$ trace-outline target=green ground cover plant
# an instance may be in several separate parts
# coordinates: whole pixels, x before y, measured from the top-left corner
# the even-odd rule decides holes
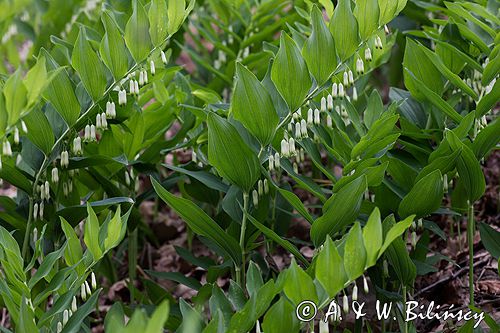
[[[11,0],[0,3],[1,54],[0,73],[0,184],[0,305],[2,309],[1,332],[318,332],[429,332],[426,321],[408,320],[408,306],[435,288],[424,280],[445,266],[468,276],[460,306],[483,319],[475,321],[443,320],[442,331],[499,332],[498,291],[483,292],[478,283],[487,270],[498,287],[500,244],[498,190],[498,165],[490,178],[486,161],[497,161],[500,136],[498,79],[500,62],[498,1],[266,0],[145,0],[67,1]],[[192,273],[156,270],[150,248],[160,248],[175,237],[185,241],[175,248],[176,257],[194,268]],[[352,304],[370,299],[394,303],[389,319],[354,318]],[[162,215],[170,222],[181,219],[182,234],[160,228]],[[460,254],[454,256],[439,246],[457,237]],[[189,298],[173,292],[172,285],[190,289]],[[495,208],[482,204],[492,195],[497,200]],[[126,294],[113,298],[121,282]],[[460,279],[453,271],[447,281]],[[486,259],[490,266],[478,274]],[[424,303],[441,301],[429,296]]]

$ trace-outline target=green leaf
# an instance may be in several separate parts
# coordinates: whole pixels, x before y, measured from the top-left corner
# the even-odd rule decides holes
[[[151,38],[151,40],[154,46],[160,46],[166,39],[168,35],[168,20],[167,5],[166,0],[152,0],[148,13],[150,26],[149,31]]]
[[[209,238],[211,240],[231,258],[236,265],[241,264],[241,250],[237,241],[227,233],[212,219],[200,208],[192,202],[186,199],[177,197],[170,193],[158,183],[155,179],[151,178],[151,181],[155,190],[161,199],[174,209],[196,234]]]
[[[108,311],[104,320],[104,328],[105,332],[123,332],[125,325],[124,314],[122,305],[118,302],[115,302]]]
[[[366,175],[362,175],[345,186],[338,192],[328,199],[323,208],[324,214],[320,217],[316,219],[311,228],[310,232],[313,243],[317,246],[322,244],[328,234],[333,235],[355,220],[358,215],[363,197],[363,195],[367,188],[367,180]]]
[[[100,231],[99,221],[96,214],[88,202],[87,205],[87,212],[88,216],[84,227],[85,231],[84,232],[84,241],[93,257],[96,262],[103,257],[103,253],[99,243],[99,229]]]
[[[357,278],[363,274],[366,264],[367,257],[367,253],[364,244],[362,231],[359,222],[356,222],[349,232],[346,238],[344,250],[344,268],[349,280],[353,281]]]
[[[438,55],[430,50],[426,47],[418,43],[417,46],[432,63],[441,73],[444,76],[453,84],[474,99],[477,99],[478,97],[474,90],[465,83],[459,76],[454,73],[446,66]]]
[[[65,121],[68,126],[71,126],[75,124],[80,114],[80,105],[73,89],[67,70],[63,69],[58,71],[49,83],[43,93],[44,98],[50,102]],[[54,71],[61,67],[46,51],[42,50],[45,56],[47,69],[50,71]]]
[[[8,125],[11,126],[17,123],[22,113],[27,102],[27,91],[25,86],[21,78],[21,70],[20,68],[7,79],[3,88],[3,93],[5,97],[5,108],[7,113]]]
[[[314,220],[307,210],[303,203],[302,202],[293,192],[280,188],[276,187],[281,195],[295,208],[300,215],[306,219],[309,223],[313,224]]]
[[[249,214],[245,213],[249,221],[267,237],[275,242],[292,254],[305,266],[309,266],[309,262],[307,260],[300,252],[295,246],[285,239],[282,238],[272,230],[263,225]]]
[[[148,322],[144,333],[160,333],[164,332],[164,325],[167,320],[169,316],[170,308],[168,299],[165,300],[156,308]]]
[[[298,266],[294,258],[293,257],[289,268],[287,269],[283,287],[283,291],[288,298],[296,305],[300,303],[305,300],[309,300],[314,302],[316,305],[318,302],[318,298],[316,294],[316,289],[312,279],[304,270]]]
[[[126,25],[125,30],[125,42],[135,61],[138,63],[145,59],[148,55],[151,49],[151,41],[149,33],[149,24],[148,17],[141,2],[136,0],[133,0],[132,4],[133,6],[133,12]]]
[[[452,171],[456,166],[456,162],[461,153],[461,149],[458,149],[447,155],[442,157],[439,157],[435,159],[421,170],[414,181],[417,182],[432,172],[436,170],[440,170],[442,175]]]
[[[479,228],[482,242],[484,246],[492,256],[498,260],[500,256],[500,232],[494,229],[490,226],[485,223],[480,223]]]
[[[495,120],[479,132],[474,141],[472,145],[472,149],[477,159],[479,160],[483,158],[499,143],[500,139],[498,133],[500,133],[500,118],[497,117]]]
[[[262,287],[263,283],[262,273],[257,265],[252,261],[248,264],[248,268],[246,278],[246,288],[250,296],[256,294],[258,290]]]
[[[41,331],[36,327],[35,319],[35,315],[32,309],[28,305],[28,301],[23,294],[21,301],[21,306],[19,314],[19,322],[16,326],[16,332],[23,333],[37,333]]]
[[[240,63],[236,62],[236,81],[231,104],[231,110],[235,119],[239,121],[258,139],[262,146],[268,145],[273,139],[279,119],[270,96],[266,89],[253,73]]]
[[[431,214],[439,208],[443,197],[443,182],[440,170],[439,169],[432,172],[417,182],[403,199],[399,205],[398,212],[401,217],[407,217],[413,214],[420,218]]]
[[[174,34],[180,27],[183,22],[184,18],[185,6],[185,0],[168,0],[168,24],[167,29],[169,34]]]
[[[3,161],[3,165],[0,171],[0,177],[11,184],[17,187],[18,191],[20,189],[27,193],[32,194],[32,184],[29,178],[24,175],[19,169],[4,162]]]
[[[27,92],[27,107],[33,106],[41,94],[47,82],[46,60],[44,56],[40,55],[37,60],[36,64],[29,70],[24,79],[24,84],[26,88]]]
[[[312,84],[310,76],[306,63],[299,50],[294,40],[283,31],[280,38],[280,47],[271,70],[271,78],[278,91],[288,105],[290,112],[295,112],[302,104]]]
[[[76,264],[82,259],[83,253],[80,241],[73,228],[63,217],[60,217],[61,221],[61,227],[65,235],[67,241],[67,245],[64,252],[64,257],[66,262],[68,266],[72,266]]]
[[[379,256],[379,250],[381,249],[383,241],[383,232],[382,228],[380,211],[377,206],[371,213],[365,226],[363,229],[363,238],[367,256],[366,261],[366,267],[374,266]]]
[[[114,19],[108,11],[104,11],[101,17],[105,30],[106,31],[100,45],[99,51],[103,61],[111,72],[115,80],[116,81],[120,81],[128,71],[128,59],[127,54],[128,54],[123,37]]]
[[[380,11],[379,16],[379,25],[381,26],[385,24],[390,22],[397,14],[398,0],[378,0],[379,10]]]
[[[407,73],[409,78],[414,81],[412,81],[414,85],[412,95],[416,93],[426,99],[427,99],[450,118],[458,124],[462,120],[462,116],[448,103],[444,100],[437,94],[433,91],[427,87],[425,83],[418,79],[416,77],[408,68],[404,68],[405,73]]]
[[[69,319],[67,323],[63,328],[62,333],[75,333],[80,332],[80,330],[84,320],[95,310],[97,302],[99,298],[99,295],[102,289],[97,289],[99,290],[94,291],[91,297],[81,306],[78,309]]]
[[[432,62],[428,61],[422,61],[422,59],[426,59],[426,54],[416,42],[409,38],[406,38],[406,45],[404,55],[403,66],[408,70],[403,72],[405,85],[412,95],[415,98],[420,101],[425,100],[426,96],[425,97],[426,92],[422,89],[421,85],[423,85],[429,90],[440,97],[443,91],[443,81],[439,72]]]
[[[343,261],[335,245],[328,235],[323,247],[316,258],[315,267],[315,275],[317,279],[325,289],[330,297],[334,297],[344,288],[345,284],[348,280],[344,267]]]
[[[380,10],[379,5],[377,0],[362,0],[360,1],[356,1],[356,6],[354,10],[354,16],[356,17],[359,27],[359,34],[362,41],[369,39],[372,35],[374,31],[378,29],[379,23]]]
[[[127,223],[122,221],[121,214],[121,209],[119,205],[113,217],[109,222],[107,226],[107,235],[104,242],[104,248],[105,252],[106,252],[118,245],[124,236],[126,231]]]
[[[29,131],[26,135],[32,143],[40,149],[44,154],[48,156],[52,150],[54,143],[54,135],[52,129],[48,120],[43,111],[39,109],[34,109],[23,118]]]
[[[106,89],[107,84],[105,68],[98,56],[92,48],[86,35],[85,28],[82,26],[75,44],[72,55],[72,65],[79,74],[82,82],[86,90],[94,101],[99,100],[103,95]]]
[[[476,117],[480,117],[484,115],[488,112],[497,104],[500,99],[500,80],[496,80],[490,92],[482,96],[482,97],[479,101],[476,107]]]
[[[324,21],[322,13],[315,4],[311,9],[312,30],[311,34],[304,44],[302,50],[302,54],[307,64],[308,69],[316,80],[317,84],[320,86],[326,82],[337,67],[337,60],[334,41],[330,31],[329,30]]]
[[[449,130],[445,132],[446,139],[453,150],[463,149],[457,161],[457,169],[461,183],[462,181],[467,195],[467,199],[472,203],[479,199],[485,191],[485,187],[486,187],[484,175],[480,163],[476,158],[472,150],[457,137],[454,132]]]
[[[229,333],[240,333],[249,332],[255,325],[256,320],[262,316],[268,308],[277,292],[276,285],[272,279],[262,286],[256,294],[252,296],[242,309],[233,315],[230,321],[229,329],[226,331]]]
[[[224,119],[214,113],[209,113],[208,118],[208,157],[210,164],[216,168],[220,175],[239,187],[245,192],[249,192],[257,180],[260,174],[260,164],[256,154],[244,141],[234,126]]]
[[[27,284],[28,288],[32,289],[39,281],[48,276],[57,260],[62,256],[66,246],[62,246],[61,248],[53,252],[46,255],[36,272],[31,278]]]
[[[392,242],[402,235],[411,225],[415,218],[415,215],[410,215],[410,216],[403,220],[391,226],[391,227],[386,234],[385,237],[383,244],[380,249],[377,259],[381,257],[382,255],[386,250],[392,243]]]
[[[376,89],[374,89],[369,97],[366,110],[364,114],[365,125],[369,128],[373,125],[375,121],[379,119],[381,115],[384,111],[383,103],[380,95]]]
[[[341,61],[348,59],[357,50],[359,43],[358,24],[351,8],[351,0],[339,0],[337,7],[335,8],[333,16],[330,22],[329,28],[333,36],[337,53]]]
[[[294,333],[299,332],[299,323],[295,314],[295,309],[291,303],[284,297],[281,297],[277,302],[272,305],[265,315],[262,325],[263,331],[267,333],[283,333],[281,332]]]

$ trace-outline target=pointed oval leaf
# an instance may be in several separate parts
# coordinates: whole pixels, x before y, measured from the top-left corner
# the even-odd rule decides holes
[[[311,87],[312,82],[310,76],[306,63],[301,54],[294,40],[283,31],[280,38],[280,47],[271,70],[271,78],[277,89],[289,107],[290,112],[294,112],[301,106]]]
[[[167,5],[166,0],[152,0],[148,13],[150,26],[149,31],[153,45],[158,46],[162,44],[166,39],[168,35],[168,28],[167,30],[168,20]]]
[[[303,269],[298,266],[294,258],[292,258],[291,264],[286,273],[283,289],[286,296],[296,305],[300,303],[305,300],[309,300],[314,302],[316,304],[318,303],[318,299],[316,293],[316,289],[312,279]]]
[[[398,212],[400,216],[405,218],[413,214],[420,218],[428,215],[437,210],[440,206],[443,195],[443,185],[442,176],[439,169],[430,173],[421,179],[414,185],[410,191],[402,200],[399,206]]]
[[[362,41],[367,40],[378,27],[380,11],[378,0],[356,0],[356,6],[354,10],[354,16],[356,17],[359,27],[359,33]]]
[[[236,119],[239,121],[258,139],[262,146],[268,145],[274,137],[275,132],[279,119],[273,104],[271,97],[265,88],[255,75],[240,63],[236,63],[236,74],[237,76],[231,106],[231,111]]]
[[[151,41],[149,31],[149,22],[148,17],[141,2],[134,0],[132,1],[133,8],[133,12],[126,25],[125,30],[125,42],[133,57],[136,62],[140,62],[147,57],[151,49]]]
[[[382,246],[383,240],[383,232],[380,211],[377,206],[371,213],[365,226],[363,229],[363,238],[367,256],[366,263],[367,267],[373,266],[378,258],[379,251]]]
[[[123,37],[116,23],[111,15],[108,11],[105,11],[101,17],[106,33],[105,33],[100,45],[100,54],[104,63],[111,72],[116,82],[117,81],[121,80],[128,70],[128,59],[127,54],[128,54]]]
[[[23,118],[29,131],[26,135],[31,142],[41,150],[44,154],[48,155],[52,150],[54,143],[54,134],[51,126],[44,112],[39,109],[34,109]]]
[[[364,244],[362,232],[359,222],[356,222],[349,232],[346,238],[344,250],[344,265],[345,271],[350,281],[353,281],[357,278],[363,274],[366,264],[367,255],[366,250]]]
[[[103,64],[91,46],[89,41],[86,36],[85,28],[82,26],[75,44],[72,55],[72,65],[79,74],[84,87],[93,100],[96,101],[102,97],[106,89],[107,83],[105,69]]]
[[[208,118],[208,158],[211,164],[216,168],[220,175],[247,192],[251,189],[257,180],[260,174],[260,165],[256,153],[245,143],[235,127],[226,120],[213,113],[209,113]]]
[[[335,8],[333,16],[330,22],[329,28],[333,36],[337,53],[341,61],[343,61],[350,57],[357,49],[359,44],[358,23],[351,9],[351,0],[339,0],[337,7]]]
[[[322,249],[317,256],[315,267],[315,275],[317,279],[325,289],[330,297],[333,297],[344,288],[345,284],[348,280],[348,278],[345,272],[343,260],[338,251],[337,248],[329,236],[327,238]]]
[[[324,21],[322,13],[315,4],[311,10],[312,29],[312,33],[304,44],[302,51],[302,53],[307,64],[309,70],[320,86],[326,82],[337,67],[337,59],[334,41],[330,31]]]

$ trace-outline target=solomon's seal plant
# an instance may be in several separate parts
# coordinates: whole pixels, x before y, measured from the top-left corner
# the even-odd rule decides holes
[[[485,247],[488,260],[499,259],[499,228],[479,220],[478,210],[489,185],[483,166],[497,152],[500,131],[497,110],[499,95],[498,5],[495,1],[451,2],[356,0],[233,0],[34,1],[16,0],[1,4],[0,125],[0,182],[5,190],[0,193],[0,303],[2,307],[1,332],[87,332],[93,329],[108,332],[313,332],[340,332],[349,327],[357,331],[426,331],[426,323],[406,321],[406,304],[467,271],[469,284],[463,300],[477,313],[489,302],[482,295],[477,303],[477,249]],[[396,303],[387,320],[352,319],[352,304],[373,295],[380,301]],[[465,267],[444,282],[422,286],[422,281],[448,262]],[[458,238],[459,255],[439,250],[438,239]],[[194,270],[161,269],[157,262],[175,262],[174,257]],[[485,323],[493,332],[499,327],[487,313]],[[462,219],[466,221],[466,241],[460,240]],[[454,329],[464,323],[448,322]],[[472,329],[472,321],[460,329]],[[333,313],[329,321],[318,320]]]

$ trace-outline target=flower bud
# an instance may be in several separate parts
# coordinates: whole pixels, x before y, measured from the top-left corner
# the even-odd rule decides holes
[[[327,127],[329,128],[333,128],[333,124],[332,119],[329,113],[326,118]]]
[[[90,127],[90,140],[92,141],[96,141],[96,129],[95,125],[92,124]]]
[[[154,76],[156,72],[155,68],[155,64],[153,60],[151,60],[150,63],[150,71],[153,76]]]
[[[386,277],[390,276],[389,275],[389,271],[388,264],[387,260],[384,260],[383,263],[383,272]]]
[[[322,97],[321,100],[321,106],[320,108],[322,112],[326,112],[327,107],[327,103],[325,102],[327,102],[325,97]]]
[[[17,127],[15,127],[14,130],[14,142],[16,145],[19,144],[20,140],[19,133],[19,131]]]
[[[384,30],[386,34],[389,34],[390,33],[389,29],[387,25],[384,25]]]
[[[258,197],[258,193],[255,189],[254,191],[253,189],[252,194],[253,205],[256,207],[258,206],[259,199]]]
[[[358,299],[358,288],[356,284],[355,283],[352,291],[352,299],[353,301],[357,301]]]
[[[63,193],[66,198],[68,195],[68,187],[66,182],[64,182],[63,185]]]
[[[129,83],[129,92],[131,95],[135,93],[135,85],[134,80],[130,80]]]
[[[353,87],[353,90],[352,95],[353,101],[357,101],[358,100],[358,96],[357,92],[356,87]]]
[[[340,98],[343,98],[345,96],[344,87],[342,83],[339,83],[339,94],[338,94]]]
[[[129,173],[126,170],[125,173],[125,182],[127,186],[130,186],[131,182]]]
[[[305,158],[305,155],[304,150],[302,147],[299,151],[300,158],[300,162],[304,162]]]
[[[420,219],[419,218],[417,222],[417,226],[419,229],[423,229],[423,219],[421,218]]]
[[[89,285],[87,281],[84,282],[87,295],[90,296],[92,293]]]
[[[417,243],[417,236],[415,231],[414,230],[411,234],[411,244],[413,248],[415,248]]]
[[[102,126],[101,119],[101,115],[99,114],[97,114],[96,117],[96,126],[99,130]]]
[[[44,214],[44,204],[43,200],[40,204],[39,209],[39,216],[40,220],[43,220]]]
[[[353,72],[350,69],[348,72],[348,80],[350,85],[354,84]]]
[[[263,183],[264,193],[267,194],[269,193],[269,186],[267,178],[265,179],[264,179]]]
[[[256,323],[256,333],[262,333],[261,330],[259,320],[257,320]]]
[[[367,280],[365,276],[363,274],[363,285],[365,294],[368,294],[369,293],[369,289]]]
[[[275,153],[274,161],[275,167],[276,169],[280,169],[280,156],[278,152]]]
[[[369,47],[365,49],[365,61],[370,62],[372,61],[372,55],[371,50]]]
[[[85,289],[85,284],[82,284],[81,287],[80,295],[82,300],[85,302],[87,298],[86,287]]]
[[[74,314],[77,310],[77,301],[75,296],[74,295],[72,301],[71,306],[71,310]]]
[[[281,142],[281,155],[288,157],[290,153],[289,142],[288,144],[287,140],[283,139]]]
[[[263,195],[263,182],[264,181],[260,180],[258,182],[258,195],[261,196]]]
[[[320,123],[320,111],[317,109],[315,109],[314,112],[314,124],[319,125]]]
[[[302,138],[301,129],[301,125],[298,121],[295,125],[295,137],[298,139]]]
[[[135,94],[138,95],[139,93],[139,86],[138,81],[134,81],[135,90]]]
[[[292,132],[294,127],[293,128],[294,122],[292,118],[292,120],[289,124],[288,122],[287,128],[289,132]]]
[[[75,155],[79,155],[82,154],[81,138],[78,136],[74,138],[73,143],[73,152]]]
[[[54,167],[51,172],[52,177],[52,181],[55,183],[58,183],[59,181],[59,175],[58,168],[56,167]]]
[[[298,121],[298,118],[299,120],[301,116],[299,111],[297,111],[292,114],[293,120]]]
[[[124,90],[120,90],[118,93],[118,104],[121,105],[125,105],[127,102],[126,91]]]
[[[298,174],[298,165],[295,161],[293,164],[293,169],[294,173]]]
[[[45,185],[43,184],[41,185],[40,186],[40,196],[41,200],[44,200],[45,198]]]
[[[108,125],[106,115],[107,114],[103,113],[101,115],[101,124],[103,129],[107,129]]]
[[[347,71],[344,71],[343,76],[343,85],[346,87],[350,86],[349,85],[349,80]]]
[[[167,64],[167,58],[164,52],[165,51],[161,51],[161,60],[166,66]]]
[[[333,98],[337,98],[338,94],[338,87],[337,83],[333,83],[332,86],[332,94]]]
[[[383,47],[382,41],[380,37],[378,35],[375,40],[375,47],[379,49],[382,49]]]
[[[306,122],[303,118],[300,123],[300,125],[301,137],[306,138],[304,137],[308,137],[307,123]]]
[[[63,313],[63,321],[62,323],[64,327],[67,323],[69,319],[69,313],[67,309],[65,309]]]
[[[346,312],[346,315],[349,311],[349,304],[347,295],[344,295],[343,298],[343,310],[345,314]]]
[[[96,277],[94,272],[92,272],[91,275],[91,285],[93,290],[96,290],[97,288],[97,286]]]
[[[269,157],[268,161],[269,165],[269,171],[273,171],[274,169],[274,156],[271,154]]]
[[[292,138],[290,138],[288,142],[289,150],[289,154],[291,155],[295,155],[296,151],[295,144],[295,140]]]
[[[333,98],[331,94],[328,94],[327,99],[327,106],[328,110],[333,110]]]
[[[360,58],[358,58],[356,62],[356,70],[358,74],[363,74],[364,72],[364,64],[362,59]]]
[[[319,333],[329,333],[329,326],[327,321],[321,319],[319,322]]]
[[[84,132],[84,140],[86,141],[90,141],[91,137],[90,130],[90,125],[86,125]]]
[[[38,239],[38,229],[35,227],[33,230],[33,242],[35,245]]]
[[[57,333],[61,333],[63,328],[63,326],[61,322],[58,322],[57,325]]]
[[[313,122],[313,110],[310,108],[307,113],[307,124],[312,124]]]
[[[25,120],[21,120],[21,125],[23,132],[27,134],[28,133],[28,129],[25,122],[23,121]]]
[[[45,181],[45,186],[44,184],[45,190],[45,197],[48,201],[50,198],[50,186],[48,181]]]
[[[35,203],[33,206],[33,219],[36,220],[37,220],[38,216],[39,207],[38,203]]]

